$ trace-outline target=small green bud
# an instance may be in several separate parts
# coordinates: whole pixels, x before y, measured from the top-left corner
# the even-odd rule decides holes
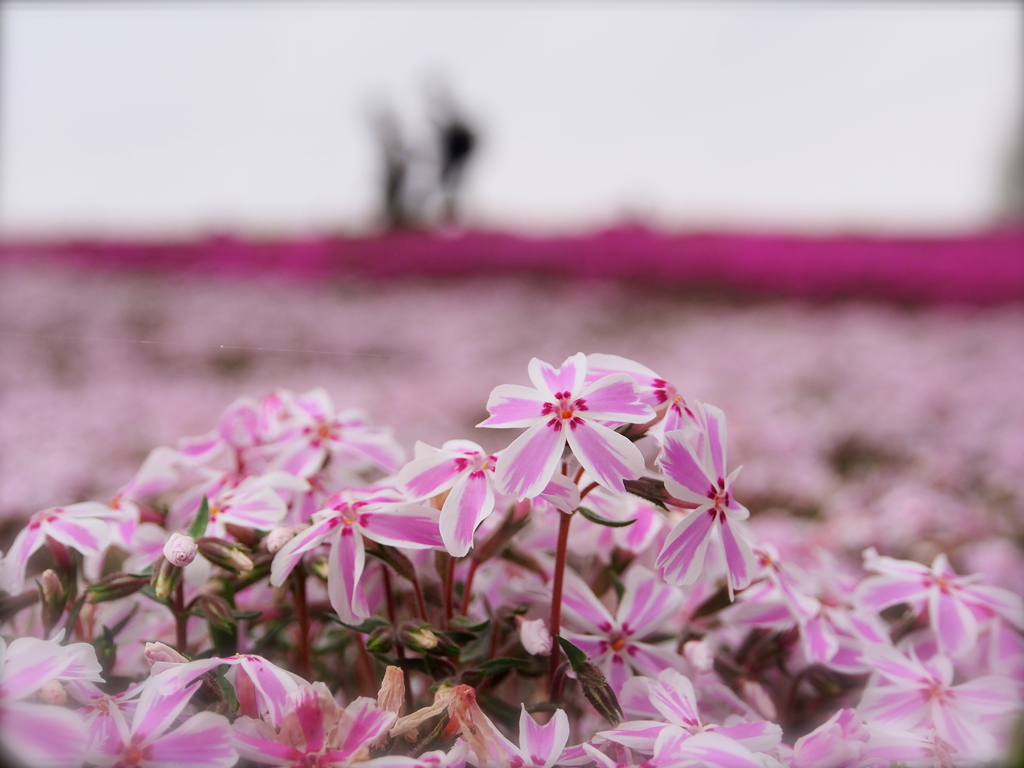
[[[144,587],[150,581],[149,577],[132,575],[123,573],[115,573],[103,578],[86,588],[89,598],[89,602],[94,604],[122,598],[132,595]]]
[[[379,627],[369,634],[366,640],[366,649],[372,653],[387,653],[391,651],[394,645],[395,635],[394,628],[389,625],[385,625]]]
[[[151,582],[155,595],[161,599],[167,599],[180,580],[181,576],[181,568],[173,564],[165,558],[162,557],[154,569]]]
[[[238,573],[246,573],[253,570],[253,562],[241,547],[224,540],[212,537],[201,537],[196,542],[200,554],[212,563],[231,571]]]

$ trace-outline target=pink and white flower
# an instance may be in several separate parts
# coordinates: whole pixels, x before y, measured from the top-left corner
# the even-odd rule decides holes
[[[251,717],[239,717],[233,725],[235,746],[242,757],[262,765],[283,766],[322,766],[347,765],[369,759],[371,747],[385,737],[396,718],[395,713],[379,709],[372,699],[360,696],[343,710],[322,682],[302,686],[288,693],[281,703],[282,720],[277,724]]]
[[[663,413],[663,417],[657,426],[658,435],[682,428],[689,424],[696,424],[698,416],[691,410],[686,401],[675,386],[650,369],[633,360],[615,355],[599,353],[592,353],[587,356],[588,371],[587,378],[588,382],[606,375],[625,373],[633,379],[637,386],[641,399],[659,413]]]
[[[570,726],[565,712],[558,708],[546,725],[540,725],[527,713],[525,705],[521,705],[521,714],[519,722],[519,748],[513,747],[513,751],[508,760],[508,768],[552,768],[560,758],[570,735]]]
[[[110,542],[112,522],[121,520],[121,514],[98,502],[82,502],[62,507],[56,507],[40,511],[31,516],[25,526],[18,534],[0,565],[0,588],[14,594],[20,593],[24,586],[25,572],[29,559],[49,538],[58,544],[78,551],[87,557],[100,555]]]
[[[494,473],[497,457],[486,453],[478,444],[467,440],[453,440],[445,442],[439,450],[421,442],[416,445],[416,458],[402,468],[398,475],[398,483],[415,499],[426,499],[447,491],[439,519],[440,531],[443,543],[449,554],[458,557],[465,556],[472,546],[474,531],[495,509]]]
[[[957,658],[975,647],[978,638],[979,621],[999,615],[1019,629],[1024,628],[1024,600],[1006,589],[977,583],[979,576],[959,576],[950,566],[945,554],[937,555],[930,568],[918,563],[879,555],[872,547],[864,552],[864,568],[879,574],[866,579],[857,587],[856,596],[866,606],[876,611],[901,603],[908,603],[919,615],[926,609],[941,652]]]
[[[563,630],[563,635],[587,654],[591,661],[601,668],[616,693],[632,674],[653,676],[668,668],[681,666],[684,662],[671,645],[649,640],[655,635],[671,631],[683,600],[681,592],[661,582],[654,573],[640,566],[633,566],[624,578],[625,591],[614,617],[579,576],[567,569],[565,573],[562,609],[566,625],[572,629]]]
[[[1019,690],[1013,680],[993,675],[981,677],[953,686],[954,669],[949,657],[937,655],[923,662],[913,651],[907,656],[891,646],[875,645],[865,651],[866,660],[877,672],[865,691],[858,709],[868,722],[884,727],[909,729],[934,728],[939,737],[961,751],[983,762],[996,756],[998,749],[993,734],[981,724],[984,719],[1020,710],[1022,706]]]
[[[161,768],[172,765],[184,768],[230,768],[238,761],[238,754],[232,746],[230,724],[224,716],[210,712],[195,713],[173,730],[191,699],[202,683],[198,681],[188,686],[182,686],[172,673],[152,676],[144,685],[130,724],[121,708],[111,708],[109,712],[116,730],[116,738],[98,746],[88,761],[101,766],[116,766],[120,768]]]
[[[306,553],[326,542],[330,544],[328,590],[331,605],[343,621],[357,624],[370,615],[363,587],[360,581],[365,565],[364,537],[385,545],[416,549],[424,549],[442,546],[437,510],[408,502],[402,494],[391,488],[372,489],[346,489],[335,495],[327,508],[314,515],[312,525],[289,540],[275,555],[271,572],[271,585],[281,586]]]
[[[747,751],[768,752],[780,744],[783,730],[777,724],[766,721],[737,721],[727,725],[705,724],[699,713],[693,682],[675,669],[664,669],[654,681],[647,678],[635,678],[627,684],[630,690],[626,692],[627,696],[645,695],[656,712],[659,720],[640,720],[628,721],[620,726],[599,732],[601,737],[638,751],[658,754],[658,744],[667,729],[674,734],[673,741],[705,733],[713,733],[721,737],[720,745],[732,742],[726,752],[747,755]]]
[[[499,457],[496,469],[498,489],[522,499],[539,495],[554,475],[567,443],[578,461],[596,482],[613,490],[624,491],[623,480],[637,478],[644,470],[643,456],[631,441],[606,424],[644,423],[654,417],[654,411],[641,400],[632,379],[624,373],[606,376],[586,384],[587,359],[583,353],[576,353],[557,368],[535,358],[530,361],[528,371],[535,388],[509,384],[496,386],[486,403],[490,417],[477,426],[501,428],[528,428]]]
[[[857,712],[851,709],[841,709],[820,726],[810,733],[798,739],[794,744],[793,768],[844,768],[858,764],[868,751],[870,732]]]
[[[77,682],[102,682],[101,669],[93,647],[85,643],[60,645],[60,637],[50,641],[27,637],[14,640],[9,645],[0,637],[0,732],[4,749],[22,764],[41,767],[78,765],[83,762],[88,743],[87,725],[81,714],[59,705],[39,703],[31,700],[45,687]]]
[[[285,391],[278,393],[286,415],[282,420],[280,433],[269,446],[276,452],[269,464],[269,469],[282,469],[298,476],[309,477],[320,471],[329,458],[359,471],[370,468],[378,468],[390,473],[398,470],[404,458],[404,451],[395,441],[391,429],[372,425],[363,410],[352,408],[337,412],[330,396],[322,387],[300,395]]]
[[[659,462],[665,474],[666,489],[673,497],[698,506],[671,531],[657,559],[657,565],[667,582],[679,585],[691,584],[697,580],[703,566],[706,552],[712,538],[718,538],[724,551],[727,570],[727,582],[730,596],[750,583],[756,563],[749,543],[739,525],[749,517],[749,511],[735,499],[732,488],[741,467],[730,474],[726,473],[726,423],[724,414],[716,407],[697,403],[707,429],[704,433],[692,428],[666,433]]]

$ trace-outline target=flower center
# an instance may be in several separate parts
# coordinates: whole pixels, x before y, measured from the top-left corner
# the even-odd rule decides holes
[[[359,517],[359,512],[352,506],[347,504],[339,510],[341,519],[342,519],[343,523],[350,526],[358,523]]]
[[[126,766],[138,766],[144,756],[144,751],[142,747],[135,743],[132,743],[127,746],[124,753],[124,757],[122,764]]]
[[[570,391],[555,393],[555,401],[544,403],[540,414],[545,415],[553,414],[553,418],[547,422],[547,426],[553,427],[557,432],[565,424],[574,429],[583,423],[583,419],[576,415],[577,412],[589,410],[584,398],[572,398]]]
[[[717,485],[712,485],[707,493],[708,498],[711,499],[716,510],[722,510],[723,507],[728,507],[731,500],[731,494],[725,487],[725,480],[719,476],[717,481]]]

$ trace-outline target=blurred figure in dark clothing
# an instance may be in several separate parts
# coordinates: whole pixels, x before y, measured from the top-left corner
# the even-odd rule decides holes
[[[379,107],[372,116],[373,127],[382,151],[383,161],[383,191],[382,206],[385,227],[390,230],[404,229],[412,223],[407,196],[407,185],[411,155],[394,112],[386,107]]]
[[[438,145],[438,169],[441,199],[441,224],[453,224],[458,219],[458,202],[464,171],[477,143],[476,135],[472,127],[456,107],[448,91],[435,85],[431,90],[430,96],[434,114],[434,122]]]
[[[1017,227],[1024,226],[1024,112],[1017,118],[1015,137],[1003,171],[1002,188],[1002,202],[1000,214],[1001,223]]]

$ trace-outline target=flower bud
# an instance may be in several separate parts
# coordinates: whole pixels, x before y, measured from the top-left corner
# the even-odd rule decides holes
[[[253,570],[253,562],[240,547],[224,540],[212,537],[201,537],[197,542],[199,552],[209,561],[228,570],[240,573],[246,573]]]
[[[38,584],[40,589],[42,608],[42,621],[47,635],[58,622],[63,613],[67,598],[66,592],[59,576],[51,569],[46,569],[40,576]]]
[[[203,594],[196,597],[196,604],[211,626],[223,631],[234,632],[237,626],[237,621],[234,616],[234,612],[227,600],[217,595]]]
[[[138,576],[122,573],[114,573],[104,578],[87,587],[86,591],[89,595],[89,602],[93,604],[114,600],[129,596],[143,588],[151,580],[145,576]]]
[[[295,529],[290,527],[276,527],[270,531],[264,539],[264,543],[268,552],[275,555],[284,545],[288,541],[296,535]]]
[[[44,703],[61,706],[67,702],[67,693],[64,687],[59,681],[55,680],[50,680],[43,684],[39,690],[39,697]]]
[[[710,672],[713,668],[714,664],[714,653],[709,643],[703,640],[690,640],[683,645],[683,655],[690,664],[696,673],[703,674]]]
[[[191,563],[195,558],[198,552],[198,548],[195,540],[186,535],[178,533],[172,533],[166,542],[163,548],[163,554],[166,559],[174,565],[179,567],[183,567]]]
[[[423,653],[431,651],[438,647],[439,641],[437,635],[427,626],[402,627],[399,634],[399,638],[402,645],[414,651]]]
[[[521,644],[526,651],[532,655],[548,656],[551,652],[553,640],[543,619],[527,620],[521,617],[517,616]]]
[[[181,577],[181,568],[176,566],[164,557],[155,566],[152,576],[151,581],[156,597],[162,599],[166,599],[171,593],[177,585]]]
[[[624,715],[614,690],[599,667],[588,660],[574,669],[577,681],[587,699],[609,724],[614,727],[622,720]]]
[[[374,653],[387,653],[392,650],[394,643],[394,629],[389,625],[385,625],[377,628],[366,638],[366,647],[369,652]]]
[[[147,642],[145,646],[144,654],[151,663],[163,662],[172,663],[184,663],[188,661],[184,656],[174,649],[161,642]]]

